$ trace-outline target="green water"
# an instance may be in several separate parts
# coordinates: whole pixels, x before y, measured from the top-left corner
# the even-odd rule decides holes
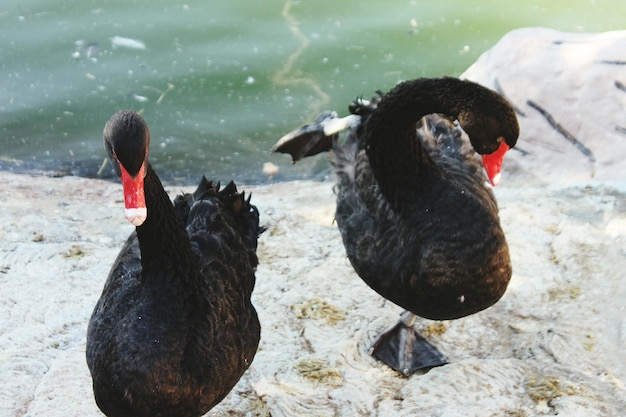
[[[348,103],[358,95],[370,96],[376,89],[387,90],[400,80],[422,76],[459,75],[504,34],[517,27],[544,26],[566,31],[585,32],[625,29],[626,3],[622,0],[517,1],[350,1],[324,0],[294,2],[283,0],[248,1],[232,0],[226,2],[191,0],[177,5],[170,1],[66,1],[22,0],[11,3],[2,0],[0,18],[0,168],[9,170],[46,169],[94,176],[105,156],[102,146],[101,130],[112,113],[122,108],[142,110],[152,132],[151,161],[163,178],[193,183],[201,173],[223,181],[233,178],[249,183],[265,181],[261,165],[269,160],[281,167],[275,180],[325,177],[330,169],[322,156],[291,167],[288,155],[269,155],[270,146],[285,132],[312,119],[319,110],[330,108],[345,114]]]

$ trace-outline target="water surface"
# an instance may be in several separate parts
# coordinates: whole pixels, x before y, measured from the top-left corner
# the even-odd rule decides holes
[[[195,183],[200,174],[225,181],[232,178],[249,183],[267,181],[261,166],[269,160],[281,168],[274,180],[326,177],[329,173],[327,158],[317,157],[291,167],[288,155],[270,155],[269,149],[282,134],[314,118],[318,111],[329,108],[345,114],[350,101],[359,95],[370,96],[377,89],[387,90],[400,80],[424,76],[459,75],[504,34],[517,27],[542,26],[568,31],[591,32],[625,28],[626,4],[620,0],[575,0],[507,2],[495,1],[389,1],[382,2],[321,0],[296,2],[287,0],[209,2],[192,0],[179,4],[161,0],[65,1],[21,0],[0,8],[0,168],[12,170],[45,169],[94,176],[103,162],[102,129],[111,114],[123,107],[141,111],[152,132],[151,162],[164,179]]]

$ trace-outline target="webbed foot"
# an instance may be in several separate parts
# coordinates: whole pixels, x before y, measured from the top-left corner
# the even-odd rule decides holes
[[[380,335],[371,348],[369,353],[406,377],[418,371],[424,373],[434,367],[445,365],[447,361],[444,355],[440,353],[436,347],[429,342],[414,329],[413,324],[416,316],[409,312],[405,312],[400,320],[392,327]]]

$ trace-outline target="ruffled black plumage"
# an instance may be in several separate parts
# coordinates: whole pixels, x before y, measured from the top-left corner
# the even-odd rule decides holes
[[[511,276],[511,266],[506,240],[499,223],[497,204],[476,154],[491,154],[504,142],[510,147],[515,145],[519,131],[515,115],[510,105],[494,92],[473,83],[452,78],[411,80],[400,84],[386,94],[380,93],[369,101],[358,99],[350,106],[351,112],[359,117],[357,124],[352,118],[343,125],[350,130],[344,142],[339,142],[333,129],[332,160],[337,179],[335,187],[337,198],[336,219],[348,257],[357,274],[376,292],[414,314],[431,319],[454,319],[474,313],[491,306],[504,294]],[[329,134],[329,126],[339,126],[338,120],[318,119],[317,136],[312,126],[307,127],[307,136],[318,143],[328,143],[320,138]],[[438,362],[407,364],[392,358],[380,358],[406,375],[421,367],[429,367]],[[292,138],[299,138],[299,129],[283,137],[273,150],[299,155],[292,145]],[[412,337],[410,342],[403,335],[401,341],[394,340],[389,351],[413,352],[415,348],[403,346],[407,343],[420,343],[421,337]],[[454,122],[455,118],[469,135],[470,141],[464,138],[461,130]],[[398,328],[386,333],[385,337],[395,337],[401,332]],[[378,341],[374,349],[381,349]]]
[[[129,237],[115,261],[89,324],[87,340],[87,361],[92,375],[95,398],[100,409],[109,417],[173,416],[190,417],[203,415],[226,396],[252,362],[259,342],[260,326],[256,312],[250,300],[255,281],[257,238],[262,231],[257,210],[231,182],[223,189],[203,178],[195,193],[177,196],[173,205],[149,163],[145,160],[145,195],[148,217]],[[119,157],[128,141],[150,141],[146,126],[145,135],[124,128],[125,121],[141,124],[143,120],[136,113],[126,111],[114,115],[105,130],[105,139],[113,164],[130,165]],[[123,158],[144,158],[145,154],[132,153]]]
[[[394,202],[400,202],[398,209],[384,195],[369,162],[365,144],[358,130],[350,132],[345,144],[335,146],[333,162],[338,178],[335,188],[337,196],[336,218],[348,257],[359,276],[381,295],[408,310],[422,317],[433,319],[453,319],[479,311],[494,303],[504,292],[511,274],[507,245],[498,221],[496,201],[490,189],[485,186],[486,178],[470,144],[461,137],[462,132],[448,119],[438,115],[427,115],[413,129],[423,147],[423,152],[437,164],[431,168],[434,172],[424,174],[418,189],[401,190]]]

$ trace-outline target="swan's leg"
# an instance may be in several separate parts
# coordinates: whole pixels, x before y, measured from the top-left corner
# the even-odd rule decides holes
[[[447,361],[444,355],[439,352],[436,347],[429,342],[415,330],[413,325],[416,319],[415,315],[407,311],[402,314],[401,319],[393,326],[380,335],[370,350],[370,354],[382,361],[395,370],[399,372],[404,376],[409,376],[418,371],[426,372],[434,367],[445,365]]]

